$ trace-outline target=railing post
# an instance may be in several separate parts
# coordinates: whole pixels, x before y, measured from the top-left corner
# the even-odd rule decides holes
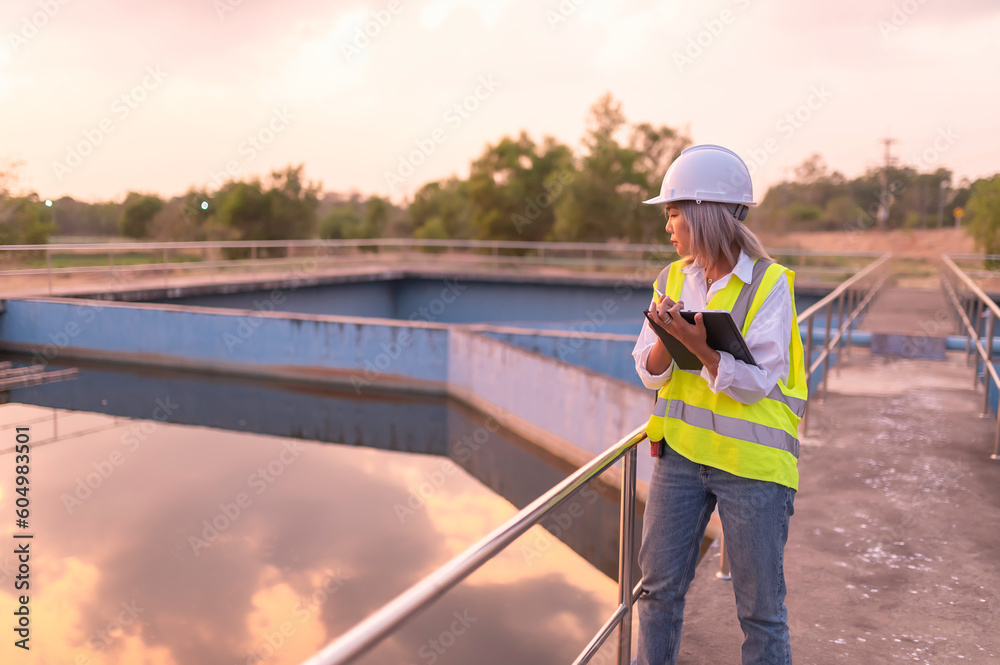
[[[840,361],[844,346],[844,336],[845,332],[844,327],[844,304],[845,294],[843,292],[838,298],[838,314],[837,319],[840,336],[837,344],[838,352],[837,360]],[[841,376],[841,367],[842,363],[838,362],[836,366],[838,377]]]
[[[52,296],[53,290],[52,272],[51,257],[51,250],[47,247],[45,251],[46,257],[46,261],[48,284],[48,294]]]
[[[994,324],[995,318],[991,309],[987,309],[987,318],[985,339],[986,347],[986,359],[984,365],[983,380],[984,378],[984,401],[983,410],[981,417],[988,417],[990,410],[990,389],[992,385],[992,379],[988,367],[992,363],[993,351],[993,342]],[[997,389],[1000,390],[1000,385]]]
[[[169,280],[168,257],[168,250],[164,247],[162,254],[164,270],[164,287],[167,288]]]
[[[976,342],[979,336],[979,319],[982,302],[976,297],[970,308],[973,314],[969,317],[970,329],[968,332],[967,351],[967,366],[972,364],[974,368],[974,388],[975,386],[975,378],[978,373],[978,363],[973,360],[976,354]]]
[[[968,367],[971,348],[971,342],[972,336],[971,331],[967,325],[965,330],[966,342],[965,355],[966,353],[966,364]],[[965,304],[964,310],[967,321],[971,324],[972,318],[972,313],[974,306],[972,299],[968,299]]]
[[[632,613],[632,565],[634,554],[637,446],[633,446],[624,456],[621,495],[619,572],[619,602],[627,608],[618,629],[618,665],[631,665]]]
[[[825,402],[827,398],[828,388],[829,367],[831,351],[830,346],[832,315],[832,301],[827,303],[825,315],[826,319],[824,349],[825,356],[824,358],[823,391],[823,401]]]
[[[850,360],[853,341],[854,315],[854,311],[856,304],[855,292],[853,288],[847,289],[847,301],[848,319],[846,332],[847,336],[845,347],[845,358]]]
[[[995,445],[993,454],[991,454],[991,460],[1000,460],[1000,417],[997,417],[997,423],[995,429]]]
[[[813,340],[814,320],[815,316],[809,316],[807,327],[807,335],[805,357],[805,373],[807,389],[807,398],[805,410],[803,414],[803,420],[802,424],[803,430],[803,437],[808,433],[808,421],[810,400],[808,398],[808,392],[811,376]]]

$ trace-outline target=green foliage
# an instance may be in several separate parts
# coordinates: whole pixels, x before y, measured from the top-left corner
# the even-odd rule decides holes
[[[56,229],[51,220],[51,209],[45,206],[34,193],[27,196],[15,197],[7,195],[5,191],[0,193],[0,245],[17,244],[47,244],[51,233]]]
[[[655,128],[648,124],[639,124],[632,128],[628,141],[624,146],[616,138],[627,126],[620,104],[606,93],[590,110],[588,117],[588,130],[583,142],[587,152],[583,157],[577,175],[567,187],[567,193],[556,205],[556,221],[552,235],[553,240],[602,242],[615,237],[638,242],[652,240],[660,234],[664,223],[659,208],[641,205],[641,201],[658,189],[666,167],[691,142],[689,138],[668,127]]]
[[[443,239],[449,238],[466,239],[473,237],[474,231],[472,226],[473,206],[469,192],[470,187],[468,181],[451,178],[445,181],[432,182],[425,185],[418,191],[407,209],[415,237]]]
[[[567,183],[574,178],[571,153],[568,147],[547,136],[539,147],[523,131],[517,139],[506,137],[494,146],[488,146],[481,157],[472,164],[467,190],[471,209],[471,222],[477,238],[488,239],[532,241],[547,239],[555,222],[554,203],[558,201]]]
[[[644,242],[661,236],[664,223],[660,209],[641,205],[641,200],[656,192],[668,165],[691,143],[690,138],[669,127],[655,127],[645,122],[629,128],[620,103],[607,93],[589,110],[587,131],[580,156],[569,147],[548,136],[538,143],[523,132],[488,146],[471,165],[468,180],[452,179],[427,184],[418,191],[408,210],[414,235],[423,238],[470,238],[521,241],[587,241],[602,242],[615,238]]]
[[[363,221],[357,205],[353,203],[335,205],[319,222],[319,237],[323,239],[349,239],[364,238],[363,231]]]
[[[267,188],[257,179],[246,182],[228,182],[216,194],[214,198],[216,209],[210,225],[211,234],[237,240],[274,240],[312,238],[316,228],[316,212],[318,205],[318,185],[304,183],[302,177],[303,165],[272,173]],[[273,255],[272,251],[265,251],[264,255]]]
[[[150,236],[159,241],[201,241],[214,239],[210,222],[215,210],[215,204],[212,197],[204,191],[189,190],[185,195],[170,199],[152,220]]]
[[[66,196],[52,202],[53,220],[56,226],[55,233],[59,235],[82,236],[117,236],[119,232],[119,223],[122,213],[122,204],[114,201],[104,202],[94,204],[76,200],[71,197]]]
[[[151,224],[154,217],[164,206],[164,201],[156,195],[147,195],[134,192],[130,192],[124,202],[119,220],[119,230],[122,236],[136,239],[140,239],[148,237]]]
[[[979,250],[987,254],[1000,254],[1000,175],[995,175],[991,178],[977,180],[972,186],[966,209],[966,213],[968,221],[967,232],[972,235]]]
[[[942,168],[930,173],[920,173],[911,168],[890,168],[887,175],[880,169],[872,169],[856,179],[848,180],[838,172],[830,172],[819,155],[812,155],[795,169],[795,181],[778,183],[769,189],[757,209],[752,212],[748,222],[764,230],[777,231],[847,230],[854,231],[878,227],[890,229],[936,226],[940,207],[947,205],[952,172]],[[882,203],[888,206],[888,216],[880,222],[879,211]],[[883,178],[887,181],[888,198],[882,202]]]

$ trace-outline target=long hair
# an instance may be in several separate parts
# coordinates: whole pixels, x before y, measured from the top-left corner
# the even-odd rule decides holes
[[[704,269],[713,265],[721,254],[730,264],[735,265],[739,258],[740,249],[752,259],[760,259],[771,260],[759,238],[732,214],[726,204],[715,202],[697,202],[685,200],[670,203],[666,206],[679,208],[687,225],[691,240],[690,255],[683,258],[684,266],[692,263]]]

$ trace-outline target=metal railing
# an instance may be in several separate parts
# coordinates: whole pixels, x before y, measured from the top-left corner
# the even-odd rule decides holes
[[[374,613],[307,660],[301,665],[345,665],[354,661],[374,647],[403,623],[459,583],[553,511],[585,485],[624,457],[621,492],[619,542],[618,606],[572,664],[583,665],[591,661],[617,627],[617,664],[628,665],[631,661],[632,608],[641,593],[641,580],[633,585],[636,489],[636,446],[647,438],[643,424],[520,511],[516,515]],[[876,260],[837,287],[834,291],[798,316],[797,324],[808,323],[807,359],[811,357],[814,315],[823,310],[826,314],[826,335],[822,354],[807,367],[807,379],[822,363],[827,371],[834,347],[845,345],[845,334],[888,278],[890,254],[877,253]],[[832,308],[835,302],[838,309],[838,329],[831,335]],[[803,423],[808,415],[808,401]],[[842,316],[846,307],[848,317]]]
[[[404,622],[475,571],[591,481],[623,458],[619,559],[619,605],[598,633],[575,660],[573,665],[582,665],[590,661],[614,630],[618,628],[618,664],[627,665],[631,659],[631,627],[632,605],[640,590],[638,585],[632,587],[632,565],[635,529],[636,446],[646,439],[645,425],[639,427],[520,511],[516,515],[400,595],[303,663],[303,665],[329,665],[350,663],[371,649]]]
[[[990,414],[990,393],[993,385],[1000,391],[1000,377],[993,363],[993,354],[995,322],[1000,316],[1000,307],[956,264],[954,259],[991,259],[1000,260],[1000,257],[961,255],[944,255],[941,276],[942,289],[955,310],[966,335],[966,350],[967,364],[971,363],[974,367],[973,378],[973,389],[977,387],[980,381],[979,362],[983,363],[984,396],[982,418]],[[994,436],[994,449],[990,459],[1000,460],[1000,416],[998,416]],[[972,361],[977,353],[979,358]]]
[[[879,258],[840,285],[829,294],[800,314],[797,321],[798,325],[807,324],[805,351],[807,386],[815,372],[822,366],[822,399],[826,399],[831,358],[835,349],[839,349],[838,353],[846,350],[849,357],[851,345],[850,335],[854,322],[871,302],[888,278],[891,258],[890,253],[879,253]],[[825,331],[823,346],[817,358],[813,361],[815,316],[824,311]],[[810,400],[807,400],[802,422],[802,435],[808,434]],[[832,331],[834,305],[836,309],[837,330]]]
[[[0,263],[0,276],[45,276],[47,294],[53,294],[55,278],[79,275],[106,276],[109,284],[121,286],[144,275],[163,278],[162,286],[169,288],[174,273],[185,274],[196,272],[229,272],[290,269],[300,270],[305,263],[318,262],[314,268],[353,265],[360,262],[396,266],[402,262],[439,264],[443,261],[496,267],[543,266],[592,271],[609,270],[656,270],[664,263],[660,257],[675,254],[672,247],[655,244],[531,242],[482,240],[369,239],[365,240],[307,240],[97,243],[0,246],[0,258],[7,256],[7,260]],[[854,271],[856,267],[843,264],[845,258],[851,261],[879,256],[874,252],[815,251],[788,249],[772,251],[775,256],[794,258],[800,269],[820,277],[833,277]],[[55,267],[52,259],[66,254],[95,256],[94,265]],[[128,265],[122,262],[121,255],[128,253],[156,256],[159,261]],[[18,256],[35,256],[34,264],[44,260],[44,267],[25,267],[28,258],[11,259]],[[221,258],[226,251],[237,253],[237,249],[250,258]],[[284,254],[280,257],[264,257],[269,253]]]

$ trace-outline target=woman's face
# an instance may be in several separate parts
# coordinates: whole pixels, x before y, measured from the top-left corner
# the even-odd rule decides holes
[[[668,204],[665,209],[665,213],[667,220],[665,231],[671,235],[671,243],[676,249],[679,256],[687,256],[690,252],[690,231],[687,222],[684,218],[680,208]]]

